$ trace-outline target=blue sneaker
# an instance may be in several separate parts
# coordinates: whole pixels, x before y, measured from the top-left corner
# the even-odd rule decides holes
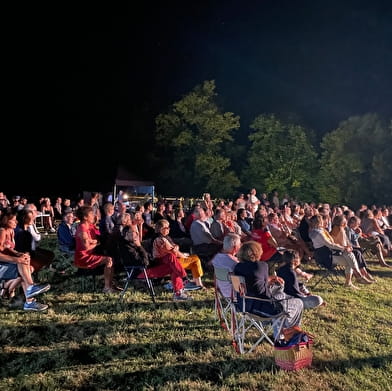
[[[48,307],[48,305],[39,303],[37,301],[33,300],[33,301],[24,303],[24,310],[29,311],[45,311]]]
[[[184,286],[184,291],[191,291],[198,290],[202,289],[202,287],[198,285],[194,284],[196,283],[190,282],[188,281]]]
[[[31,298],[47,291],[50,289],[50,284],[47,284],[43,285],[32,285],[27,288],[26,293],[26,299],[30,299]]]
[[[173,286],[171,282],[167,282],[169,283],[164,284],[164,288],[169,291],[173,291]]]

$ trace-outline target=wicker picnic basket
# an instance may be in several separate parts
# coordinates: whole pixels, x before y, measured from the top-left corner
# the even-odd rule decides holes
[[[275,346],[274,349],[274,353],[275,361],[276,365],[285,370],[297,370],[303,368],[310,367],[312,363],[312,359],[313,355],[312,350],[313,340],[309,338],[309,341],[305,342],[300,342],[296,344],[289,346],[281,346],[283,347]]]

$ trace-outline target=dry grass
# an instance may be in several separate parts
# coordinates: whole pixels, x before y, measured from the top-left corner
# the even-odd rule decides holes
[[[147,292],[130,290],[123,305],[116,296],[93,293],[80,293],[78,280],[70,277],[54,280],[54,287],[41,298],[51,306],[46,314],[31,313],[0,307],[0,341],[1,347],[0,390],[169,390],[268,390],[291,391],[296,390],[385,391],[391,388],[392,352],[392,321],[391,317],[392,271],[370,263],[378,282],[359,291],[348,291],[342,286],[333,291],[324,282],[317,287],[317,293],[324,297],[328,305],[305,313],[302,327],[316,336],[312,368],[293,372],[279,370],[274,363],[272,347],[266,343],[261,344],[254,353],[241,356],[233,350],[229,336],[219,325],[214,315],[213,290],[193,292],[194,301],[190,303],[172,303],[170,294],[158,287],[157,304],[153,306]],[[211,276],[206,276],[206,280],[211,285]]]

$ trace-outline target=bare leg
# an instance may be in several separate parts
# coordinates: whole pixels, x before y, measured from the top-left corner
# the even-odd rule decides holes
[[[385,260],[384,257],[383,251],[383,247],[381,245],[377,245],[377,251],[376,255],[379,261],[379,264],[384,267],[392,268],[392,266],[388,265]]]
[[[104,273],[104,289],[110,289],[112,288],[113,274],[113,265],[112,258],[110,257],[106,257],[103,262],[105,264]]]
[[[8,291],[9,297],[13,297],[15,293],[15,289],[20,286],[22,282],[22,278],[20,277],[17,278],[9,281],[5,284],[5,287]]]
[[[201,280],[201,277],[194,277],[193,280],[195,284],[199,286],[203,286],[203,284]]]
[[[28,285],[33,285],[34,283],[31,274],[31,270],[30,265],[22,264],[18,263],[18,271],[22,278],[24,282]]]

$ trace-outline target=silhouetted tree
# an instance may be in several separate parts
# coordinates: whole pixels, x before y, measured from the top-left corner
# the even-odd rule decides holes
[[[232,132],[239,128],[239,117],[229,112],[223,113],[215,101],[215,81],[206,81],[201,85],[197,86],[179,101],[173,104],[168,112],[158,115],[156,119],[156,129],[155,134],[156,144],[160,149],[160,156],[163,161],[160,178],[161,186],[166,192],[187,195],[194,195],[207,190],[216,196],[225,197],[232,196],[234,189],[240,184],[239,180],[231,167],[231,161],[225,154],[225,143],[232,141]]]
[[[243,181],[250,187],[256,187],[259,191],[270,192],[275,189],[281,194],[287,193],[292,196],[302,199],[314,199],[318,193],[315,187],[316,174],[318,165],[316,152],[310,142],[304,129],[300,126],[283,122],[272,114],[258,116],[251,125],[252,132],[249,136],[251,143],[248,159],[248,165],[243,174]]]

